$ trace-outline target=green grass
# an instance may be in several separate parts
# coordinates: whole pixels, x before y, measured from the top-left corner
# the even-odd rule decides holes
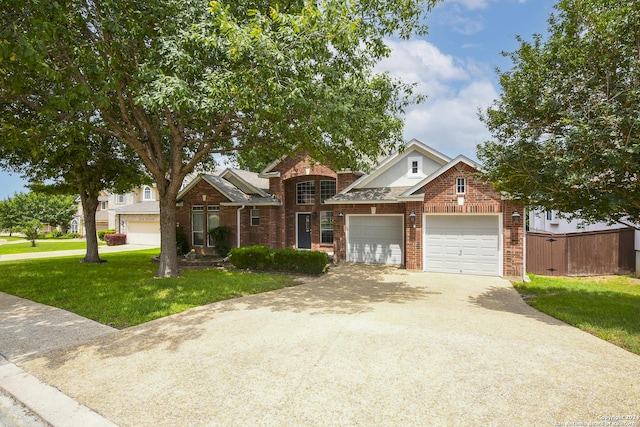
[[[100,256],[109,262],[101,264],[79,263],[77,258],[71,257],[6,262],[0,263],[0,291],[52,306],[67,310],[104,324],[121,329],[139,324],[209,303],[281,288],[295,284],[292,276],[261,274],[213,269],[195,270],[184,270],[181,278],[159,279],[153,277],[158,265],[151,262],[151,258],[159,252],[152,250],[107,254]]]
[[[0,235],[0,240],[12,241],[25,240],[25,238],[21,236],[16,236]]]
[[[32,246],[30,241],[25,241],[21,243],[0,244],[0,255],[29,253],[42,252],[46,252],[81,249],[86,249],[86,242],[83,240],[76,240],[72,241],[37,241],[35,247]],[[105,243],[100,241],[98,245],[104,245]]]
[[[515,283],[514,286],[530,305],[541,311],[639,355],[640,355],[640,280],[623,276],[588,278],[561,278],[530,275],[531,283]]]

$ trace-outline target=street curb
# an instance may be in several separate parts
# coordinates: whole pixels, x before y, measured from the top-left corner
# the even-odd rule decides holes
[[[67,396],[57,389],[46,384],[24,371],[14,364],[7,361],[4,357],[0,356],[0,388],[15,399],[22,403],[32,412],[46,422],[55,427],[117,427],[117,425]]]

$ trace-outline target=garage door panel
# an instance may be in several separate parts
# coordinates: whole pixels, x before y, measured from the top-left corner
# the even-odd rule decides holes
[[[158,222],[142,221],[127,221],[127,243],[154,246],[160,246],[160,226]]]
[[[453,216],[425,216],[425,237],[424,260],[425,270],[437,272],[490,275],[498,275],[500,251],[499,238],[499,223],[497,215],[489,216]]]
[[[352,262],[371,263],[401,265],[403,260],[402,253],[402,242],[403,236],[402,217],[388,216],[349,216],[348,241],[348,260]]]

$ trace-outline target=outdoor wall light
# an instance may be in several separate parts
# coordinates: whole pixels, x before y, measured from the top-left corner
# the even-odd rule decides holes
[[[338,216],[340,219],[344,218],[344,214],[341,210],[338,214]]]
[[[520,222],[521,216],[517,211],[518,210],[514,210],[511,216],[513,224],[517,226]]]
[[[415,224],[416,220],[416,214],[414,210],[413,209],[410,213],[409,217],[411,224]]]

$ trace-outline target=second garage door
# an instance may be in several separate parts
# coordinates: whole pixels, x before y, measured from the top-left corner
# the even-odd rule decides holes
[[[500,259],[500,248],[499,217],[495,215],[443,216],[434,216],[426,215],[425,220],[424,261],[425,271],[463,274],[484,275],[499,275]]]
[[[347,261],[355,262],[397,265],[403,264],[403,216],[357,215],[348,216]]]

